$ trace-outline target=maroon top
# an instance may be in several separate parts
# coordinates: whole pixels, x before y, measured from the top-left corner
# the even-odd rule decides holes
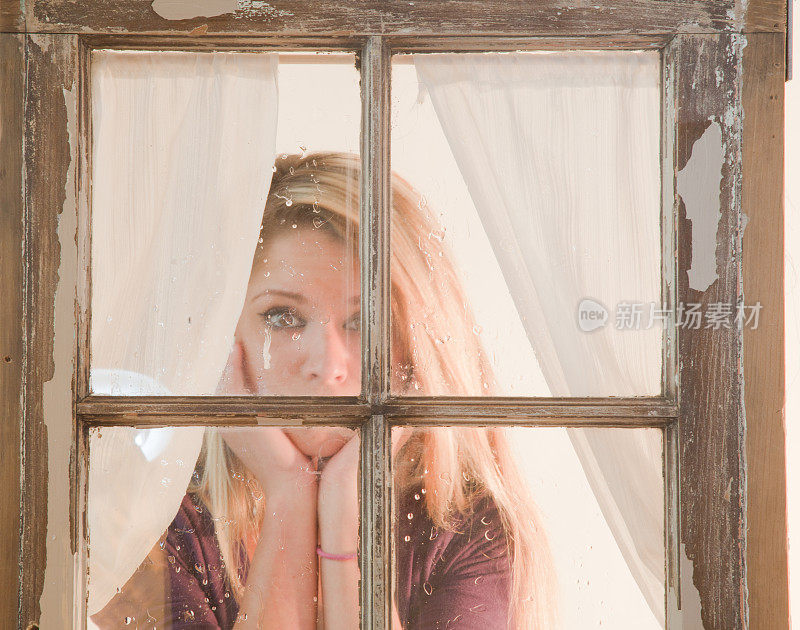
[[[399,521],[395,530],[397,580],[395,598],[403,630],[496,630],[509,628],[507,620],[510,595],[510,569],[509,556],[499,514],[493,501],[487,498],[478,503],[473,514],[462,518],[455,531],[437,531],[427,514],[423,492],[412,489],[398,505]],[[161,563],[167,569],[160,574],[168,576],[162,580],[146,577],[142,567],[126,586],[117,603],[92,618],[100,628],[120,626],[105,623],[136,612],[138,621],[151,621],[154,627],[180,629],[232,629],[239,609],[232,592],[226,587],[225,570],[210,514],[194,495],[187,494],[160,544],[167,561]],[[141,604],[142,591],[156,581],[169,596],[164,604],[148,605],[146,613],[133,607],[135,598]],[[244,570],[242,578],[246,580],[247,556],[242,555]],[[139,582],[137,589],[130,585]]]

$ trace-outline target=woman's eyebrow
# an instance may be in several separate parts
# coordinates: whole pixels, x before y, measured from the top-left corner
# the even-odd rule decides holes
[[[301,303],[307,302],[306,298],[302,294],[280,289],[266,289],[255,294],[251,299],[251,302],[265,295],[281,297],[294,300]]]

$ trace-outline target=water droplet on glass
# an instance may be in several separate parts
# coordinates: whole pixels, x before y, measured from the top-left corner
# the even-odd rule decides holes
[[[414,499],[418,501],[419,499],[420,501],[420,494],[416,493],[415,492]]]
[[[475,335],[479,335],[480,334],[482,329],[481,328],[480,326],[476,324],[476,325],[473,326],[473,332]]]
[[[298,332],[296,332],[292,334],[292,340],[297,341],[300,337],[300,333]]]
[[[202,581],[203,586],[208,585],[208,580],[204,578]]]
[[[476,577],[474,582],[476,586],[477,585],[478,585],[483,578],[483,576],[480,576]]]
[[[422,585],[424,590],[427,595],[431,595],[433,590],[433,589],[432,585],[428,582],[426,582]]]
[[[429,535],[429,540],[433,540],[437,538],[438,536],[438,531],[434,525],[431,530],[430,537]]]
[[[491,519],[487,519],[489,518],[485,516],[481,518],[481,522],[482,524],[487,526],[491,525]]]
[[[410,542],[411,538],[410,535],[406,535],[404,538],[405,542]]]
[[[320,218],[314,218],[313,220],[313,224],[315,228],[319,228],[326,223]]]
[[[487,541],[491,541],[495,539],[497,534],[495,533],[497,532],[492,532],[491,530],[487,530],[484,535]]]
[[[128,625],[132,623],[133,619],[132,617],[126,616],[124,619],[125,626],[126,625]]]
[[[426,494],[426,489],[424,488],[421,489],[421,494],[424,495]],[[426,471],[427,473],[427,470]]]
[[[292,203],[293,203],[291,199],[286,199],[285,205],[287,206],[287,207],[292,205]]]
[[[481,612],[485,611],[487,608],[485,604],[479,604],[470,608],[469,610],[474,613]]]
[[[413,513],[408,513],[407,516],[408,519],[411,520],[412,520],[414,516]]]
[[[272,170],[273,173],[277,172],[277,166],[273,165]]]
[[[203,565],[199,562],[195,564],[195,570],[198,572],[202,572],[203,570]]]

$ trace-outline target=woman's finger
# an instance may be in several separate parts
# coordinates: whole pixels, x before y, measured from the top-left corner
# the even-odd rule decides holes
[[[220,435],[229,447],[256,476],[263,485],[279,483],[288,478],[297,480],[297,474],[307,475],[313,473],[310,460],[302,454],[279,427],[230,427],[218,429]]]

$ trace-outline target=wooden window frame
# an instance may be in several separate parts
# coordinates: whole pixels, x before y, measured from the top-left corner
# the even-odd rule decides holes
[[[375,500],[362,502],[362,628],[388,628],[391,583],[388,430],[393,424],[437,422],[483,424],[491,422],[537,426],[660,426],[665,436],[667,578],[667,625],[678,621],[682,580],[691,580],[698,592],[705,629],[789,628],[785,496],[783,330],[783,92],[786,3],[771,1],[594,0],[567,6],[556,0],[429,0],[415,4],[387,0],[344,7],[340,0],[234,2],[229,13],[169,20],[157,15],[150,0],[94,0],[90,6],[68,0],[6,0],[0,8],[0,160],[0,213],[2,348],[3,459],[0,474],[5,489],[0,512],[0,618],[7,627],[32,628],[62,612],[78,627],[84,620],[71,606],[82,594],[84,513],[88,429],[93,426],[191,424],[214,415],[227,424],[280,424],[282,418],[362,423],[362,485]],[[664,342],[664,396],[622,399],[396,399],[388,396],[388,260],[389,76],[391,53],[416,51],[556,49],[660,49],[663,75],[662,170],[663,295],[670,305],[682,302],[762,303],[760,328],[668,331]],[[197,49],[345,49],[359,52],[362,89],[362,301],[366,315],[362,372],[364,396],[343,401],[317,398],[112,399],[88,395],[88,220],[89,203],[88,52],[100,46]],[[677,193],[677,173],[686,167],[693,147],[712,119],[721,125],[724,151],[715,251],[718,279],[704,293],[691,289],[686,278],[693,259],[691,222]],[[42,594],[67,573],[61,600]],[[69,497],[55,496],[65,486]]]

